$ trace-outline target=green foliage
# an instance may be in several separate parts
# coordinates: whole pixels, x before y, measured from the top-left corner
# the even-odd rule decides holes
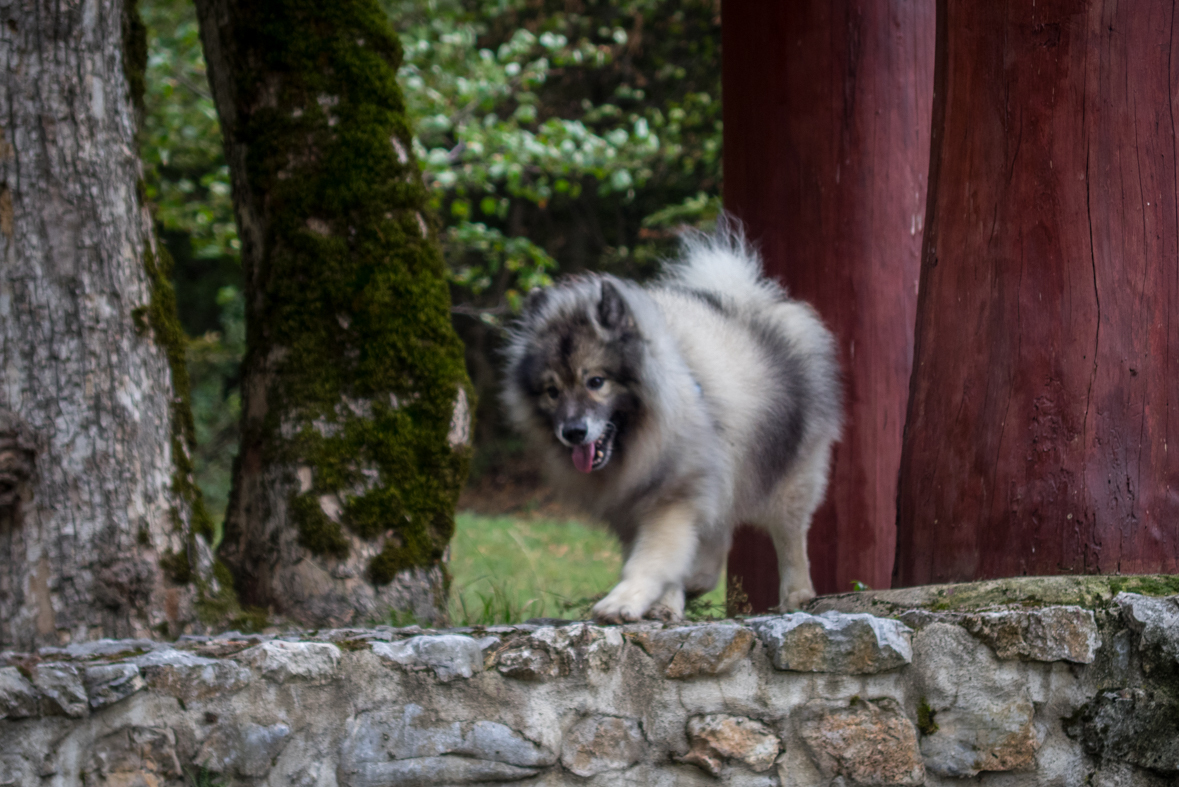
[[[157,220],[165,231],[187,233],[198,258],[236,257],[240,249],[234,218],[228,167],[224,159],[219,122],[209,89],[194,5],[190,0],[143,0],[140,11],[148,32],[143,157],[146,173],[147,198],[153,206]]]
[[[136,321],[145,321],[152,331],[155,340],[165,352],[170,367],[173,387],[172,428],[173,489],[188,507],[190,517],[189,526],[192,534],[198,535],[211,542],[214,536],[214,524],[207,511],[201,491],[194,481],[191,453],[195,443],[195,432],[189,394],[190,385],[185,358],[186,337],[178,321],[174,290],[169,276],[171,261],[166,250],[161,247],[157,256],[148,245],[144,252],[144,263],[150,287],[151,297],[145,316],[141,315]]]
[[[240,401],[237,378],[245,344],[239,249],[233,213],[228,168],[224,160],[219,123],[208,87],[195,10],[191,0],[144,0],[139,7],[146,30],[146,48],[142,60],[147,68],[142,95],[145,107],[141,151],[145,167],[145,196],[153,210],[159,237],[177,265],[168,273],[184,333],[195,338],[188,342],[187,355],[193,435],[192,474],[205,497],[212,526],[218,526],[227,506],[233,458],[237,450]]]
[[[518,306],[520,293],[546,282],[561,253],[572,268],[612,266],[641,275],[668,248],[674,226],[711,221],[718,211],[720,178],[719,19],[713,0],[589,0],[577,4],[510,0],[384,0],[401,33],[406,58],[400,73],[411,113],[417,120],[414,144],[435,199],[447,223],[446,252],[453,281],[469,311],[489,321]]]
[[[221,288],[216,297],[222,331],[209,331],[188,341],[187,362],[191,384],[191,397],[196,447],[193,453],[194,475],[202,490],[210,513],[218,524],[223,518],[228,502],[232,478],[232,464],[238,446],[241,405],[240,387],[238,383],[239,369],[245,350],[245,330],[244,299],[240,290],[232,285]]]

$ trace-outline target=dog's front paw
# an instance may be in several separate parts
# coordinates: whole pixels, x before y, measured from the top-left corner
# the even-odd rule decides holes
[[[652,620],[657,620],[666,623],[676,622],[682,619],[682,615],[662,603],[656,603],[646,612],[645,617]]]
[[[780,611],[784,613],[787,612],[800,609],[808,602],[817,596],[812,588],[794,589],[781,595]]]
[[[650,608],[658,594],[658,588],[653,590],[640,583],[624,581],[618,585],[604,598],[594,606],[592,611],[596,622],[607,624],[617,624],[640,621]]]

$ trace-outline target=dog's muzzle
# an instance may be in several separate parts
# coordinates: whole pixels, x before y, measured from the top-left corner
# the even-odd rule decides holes
[[[588,473],[602,468],[608,463],[612,455],[616,430],[614,422],[607,422],[602,434],[597,440],[577,444],[572,446],[572,459],[575,466],[580,472]],[[565,430],[561,435],[567,439],[573,430]],[[584,441],[586,433],[582,428],[580,436]]]

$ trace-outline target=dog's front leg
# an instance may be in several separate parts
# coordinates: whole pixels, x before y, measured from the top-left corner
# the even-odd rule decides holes
[[[593,608],[593,616],[602,623],[619,623],[637,621],[649,614],[666,619],[674,619],[682,616],[684,602],[683,583],[692,566],[697,546],[694,508],[686,503],[675,503],[659,509],[639,526],[621,574],[621,582]]]

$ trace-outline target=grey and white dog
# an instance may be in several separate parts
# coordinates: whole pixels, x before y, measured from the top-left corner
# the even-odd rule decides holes
[[[779,286],[761,276],[760,260],[738,231],[723,229],[715,235],[689,235],[680,260],[669,264],[659,282],[647,288],[607,275],[577,277],[531,295],[508,340],[504,402],[510,418],[537,452],[559,496],[607,522],[623,544],[624,562],[620,582],[592,610],[603,623],[681,617],[686,599],[714,588],[739,523],[758,525],[771,534],[779,557],[781,609],[796,608],[814,596],[805,542],[811,519],[825,492],[832,444],[838,439],[841,423],[841,387],[834,339],[810,305],[789,299]]]

